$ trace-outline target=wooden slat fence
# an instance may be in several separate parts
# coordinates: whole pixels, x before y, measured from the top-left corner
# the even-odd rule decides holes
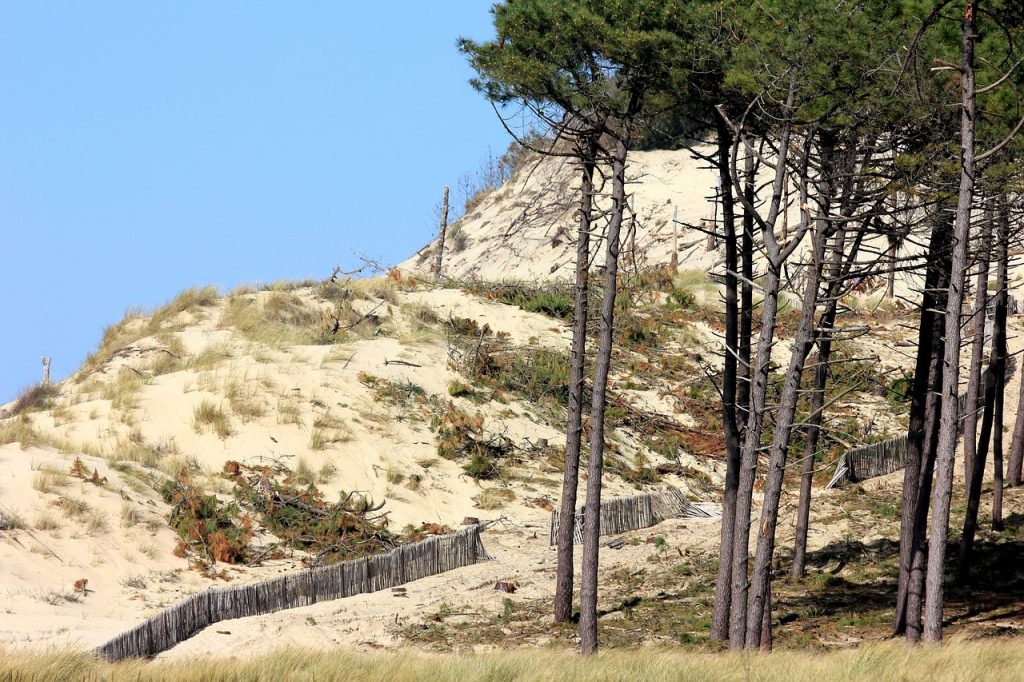
[[[827,488],[838,487],[846,483],[861,481],[895,472],[905,467],[908,439],[905,434],[892,439],[872,444],[851,448],[841,455],[836,464],[836,468]],[[963,394],[958,397],[958,414],[962,423],[966,408],[967,395]],[[1009,356],[1007,364],[1006,378],[1011,376],[1016,367],[1016,356]]]
[[[668,518],[709,518],[721,515],[714,505],[696,504],[687,499],[682,492],[672,487],[665,491],[657,493],[645,493],[634,496],[614,498],[602,501],[600,508],[600,535],[612,535],[653,526]],[[584,507],[579,507],[574,516],[574,544],[582,544],[582,533],[584,525]],[[551,516],[549,542],[552,546],[556,544],[560,519],[559,510],[554,509]]]
[[[196,594],[164,610],[95,649],[97,655],[109,661],[131,658],[149,658],[174,646],[219,621],[265,614],[355,595],[378,591],[489,559],[481,539],[481,526],[476,524],[447,535],[431,537],[418,542],[398,546],[390,552],[311,569],[252,584],[210,589]]]

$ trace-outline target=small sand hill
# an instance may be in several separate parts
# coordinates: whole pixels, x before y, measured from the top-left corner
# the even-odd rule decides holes
[[[560,494],[559,446],[564,445],[563,412],[542,396],[533,400],[513,390],[475,386],[454,360],[449,320],[471,320],[508,354],[566,353],[571,331],[563,321],[454,289],[419,288],[387,278],[368,281],[280,286],[261,291],[239,290],[224,298],[210,289],[187,291],[165,307],[149,314],[132,314],[106,331],[102,344],[75,375],[29,405],[5,405],[9,416],[0,421],[0,571],[5,577],[0,642],[38,646],[57,643],[92,646],[185,595],[222,582],[255,580],[300,567],[304,554],[293,551],[257,566],[217,565],[221,577],[210,579],[173,553],[179,539],[166,523],[170,508],[156,491],[162,483],[185,474],[200,488],[228,503],[233,485],[220,474],[226,462],[279,462],[335,500],[342,492],[357,491],[384,505],[392,529],[428,523],[457,527],[466,516],[502,520],[503,527],[534,528],[532,541],[545,548],[549,510]],[[631,494],[645,484],[633,474],[672,462],[675,468],[656,483],[677,485],[696,499],[710,499],[721,478],[714,461],[679,450],[656,452],[642,435],[624,427],[613,435],[605,494]],[[480,420],[483,432],[514,449],[516,462],[498,478],[479,480],[466,473],[466,460],[440,457],[437,423],[450,408]],[[612,379],[635,410],[684,425],[694,424],[675,398],[679,387],[650,381],[634,386],[626,369]],[[687,344],[716,343],[707,325],[695,324],[687,337]],[[269,545],[277,538],[259,531],[256,542]],[[666,337],[664,348],[682,348]]]

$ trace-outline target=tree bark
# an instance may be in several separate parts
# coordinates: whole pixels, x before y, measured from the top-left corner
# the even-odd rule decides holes
[[[753,315],[753,288],[752,284],[754,276],[753,262],[755,221],[752,208],[755,200],[755,178],[753,149],[750,140],[746,139],[744,143],[744,159],[743,190],[746,203],[743,214],[743,229],[741,247],[742,274],[740,310],[740,326],[738,344],[739,353],[738,370],[737,404],[738,420],[742,431],[748,418],[751,380],[751,350]]]
[[[605,280],[601,308],[601,325],[592,391],[590,452],[588,466],[587,493],[584,515],[584,539],[580,599],[580,649],[582,654],[594,654],[597,649],[597,581],[599,560],[600,506],[603,468],[604,432],[607,382],[611,359],[618,264],[620,231],[625,205],[625,170],[627,155],[628,130],[624,140],[620,137],[616,142],[612,162],[612,208],[606,236]]]
[[[992,518],[992,529],[1003,530],[1002,509],[1004,480],[1003,469],[1003,414],[1008,355],[1006,330],[1008,309],[1008,262],[1009,212],[1005,196],[1000,196],[997,254],[997,287],[993,339],[994,352],[998,354],[998,363],[996,369],[996,388],[994,410],[993,460],[994,476],[994,484]]]
[[[442,275],[443,253],[446,235],[449,205],[449,187],[445,186],[443,190],[443,197],[439,228],[437,252],[435,259],[435,267],[434,271],[435,281],[440,281]]]
[[[949,294],[946,306],[943,393],[936,461],[936,470],[930,522],[923,637],[926,642],[941,641],[944,598],[944,567],[957,435],[959,362],[963,293],[974,189],[976,99],[974,65],[975,17],[980,0],[967,0],[963,26],[961,76],[962,100],[960,146],[962,154],[960,185],[955,216]]]
[[[910,572],[915,540],[915,521],[918,517],[918,500],[925,463],[929,459],[930,441],[925,436],[930,433],[937,404],[935,391],[937,368],[942,356],[941,320],[935,312],[945,298],[942,292],[948,277],[948,258],[943,257],[951,228],[949,221],[939,218],[932,228],[928,253],[934,256],[927,264],[920,312],[917,351],[908,428],[908,448],[905,467],[902,503],[898,589],[894,634],[903,634],[907,627],[907,604]]]
[[[568,622],[572,617],[574,532],[582,435],[582,408],[584,395],[586,338],[588,313],[589,241],[593,209],[593,177],[595,169],[596,139],[592,136],[581,142],[581,192],[576,260],[574,311],[566,434],[565,463],[559,521],[554,622]]]
[[[979,262],[974,303],[975,308],[971,320],[971,327],[973,335],[963,426],[963,440],[964,450],[963,463],[966,489],[970,488],[974,457],[977,450],[976,444],[979,405],[978,400],[983,389],[981,379],[983,361],[988,299],[989,262],[991,255],[991,245],[992,219],[991,212],[986,211],[978,257]]]
[[[721,640],[727,636],[732,573],[732,543],[734,534],[736,497],[739,479],[740,449],[736,404],[737,390],[738,318],[737,279],[736,275],[738,263],[731,171],[731,153],[732,141],[729,126],[718,116],[718,156],[717,163],[722,191],[725,256],[725,348],[723,363],[723,425],[726,441],[727,458],[720,539],[720,559],[718,567],[710,637],[714,640]]]
[[[817,304],[826,244],[830,232],[826,224],[820,224],[813,235],[813,261],[808,266],[800,317],[793,341],[790,362],[784,380],[783,389],[776,409],[774,434],[769,456],[754,563],[751,576],[747,622],[746,648],[759,647],[771,576],[771,562],[773,554],[781,493],[790,437],[795,415],[804,365],[814,341]],[[806,206],[806,196],[801,196],[801,201]]]

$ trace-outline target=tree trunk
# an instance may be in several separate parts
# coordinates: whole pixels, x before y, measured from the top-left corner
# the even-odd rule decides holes
[[[611,360],[620,232],[625,205],[625,168],[627,156],[627,140],[619,138],[616,142],[612,163],[612,207],[606,237],[605,281],[602,301],[600,335],[592,391],[590,452],[588,466],[587,494],[584,515],[584,537],[580,600],[580,649],[582,654],[594,654],[597,649],[597,583],[599,559],[600,507],[603,467],[604,432],[607,382]]]
[[[582,433],[582,411],[585,379],[584,375],[588,311],[589,243],[593,204],[593,176],[595,168],[596,140],[590,136],[581,146],[582,173],[576,260],[574,314],[566,434],[565,463],[559,521],[556,584],[554,611],[555,622],[568,622],[572,617],[574,532]]]
[[[743,230],[741,246],[742,276],[740,310],[740,326],[738,344],[739,351],[738,370],[737,404],[738,420],[742,432],[748,418],[751,380],[751,349],[753,314],[753,245],[755,222],[752,209],[745,207],[743,217]],[[745,150],[744,163],[744,183],[743,192],[748,206],[753,206],[755,198],[755,182],[753,148],[748,138],[744,143]]]
[[[1006,474],[1007,486],[1020,486],[1022,479],[1022,470],[1024,463],[1024,367],[1021,367],[1021,371],[1017,372],[1020,378],[1019,399],[1008,458]]]
[[[948,278],[948,258],[943,258],[951,226],[945,219],[939,218],[932,228],[928,252],[936,257],[927,263],[919,321],[918,348],[909,416],[908,441],[903,490],[901,522],[898,591],[894,634],[903,634],[907,627],[907,601],[915,534],[915,520],[918,516],[917,507],[922,475],[929,452],[926,435],[930,433],[936,402],[935,397],[936,369],[942,356],[941,320],[935,313],[945,296],[940,292]]]
[[[820,224],[813,237],[813,260],[809,266],[801,308],[801,314],[792,344],[792,352],[782,391],[776,411],[773,441],[770,449],[754,563],[751,576],[747,622],[746,648],[759,647],[771,576],[771,563],[773,555],[780,500],[790,437],[795,415],[804,365],[814,341],[817,304],[826,244],[829,236],[829,229],[826,224]],[[802,203],[806,204],[806,197],[801,197]]]
[[[889,240],[887,256],[889,271],[887,274],[886,297],[891,301],[894,297],[895,279],[897,255],[897,247],[898,243],[894,236],[890,235]]]
[[[979,265],[971,327],[973,335],[963,426],[963,440],[964,450],[963,463],[966,489],[970,488],[973,465],[976,449],[977,426],[979,406],[978,400],[983,389],[981,379],[984,356],[984,348],[988,298],[989,263],[991,255],[992,216],[990,211],[986,211],[978,257]]]
[[[955,219],[949,294],[946,306],[943,393],[936,461],[936,471],[930,521],[923,637],[926,642],[939,642],[942,636],[942,617],[944,601],[944,567],[957,435],[959,362],[963,293],[974,189],[975,162],[975,131],[976,101],[974,65],[975,18],[979,0],[967,0],[963,26],[963,57],[961,65],[962,106],[960,147],[962,154],[962,170]]]
[[[827,307],[821,318],[817,337],[818,349],[814,387],[811,396],[804,454],[801,470],[801,478],[794,543],[793,562],[790,573],[793,578],[804,578],[814,468],[822,424],[829,363],[833,339],[832,334],[837,313],[839,289],[842,281],[839,270],[839,264],[844,257],[846,232],[843,228],[837,236],[833,257],[833,266],[827,292]],[[851,264],[855,261],[857,250],[855,246],[846,263]]]
[[[996,388],[994,407],[993,463],[994,471],[994,484],[992,518],[992,530],[1002,530],[1003,474],[1003,414],[1008,355],[1006,336],[1006,330],[1008,307],[1008,258],[1009,216],[1005,196],[1000,196],[997,254],[997,287],[993,337],[993,351],[998,357],[996,368]]]
[[[443,253],[446,235],[449,205],[449,187],[445,186],[443,190],[443,197],[439,228],[437,252],[436,251],[434,274],[436,282],[441,280],[442,276]]]
[[[738,321],[737,279],[736,275],[738,264],[731,172],[731,153],[732,141],[729,127],[718,116],[718,169],[722,191],[725,252],[725,348],[723,363],[723,426],[726,439],[726,451],[727,459],[720,538],[720,558],[717,575],[711,631],[712,640],[721,640],[727,636],[732,573],[732,542],[734,534],[736,496],[739,478],[740,448],[736,406],[737,386]]]

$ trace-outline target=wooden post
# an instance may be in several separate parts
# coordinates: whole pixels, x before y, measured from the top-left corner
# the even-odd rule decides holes
[[[435,264],[435,281],[440,281],[442,274],[443,253],[446,234],[449,203],[449,187],[445,186],[443,192],[443,197],[440,221],[438,241]]]
[[[42,382],[44,386],[49,385],[50,383],[50,370],[51,358],[48,356],[43,356],[41,360],[43,368],[43,378]]]

